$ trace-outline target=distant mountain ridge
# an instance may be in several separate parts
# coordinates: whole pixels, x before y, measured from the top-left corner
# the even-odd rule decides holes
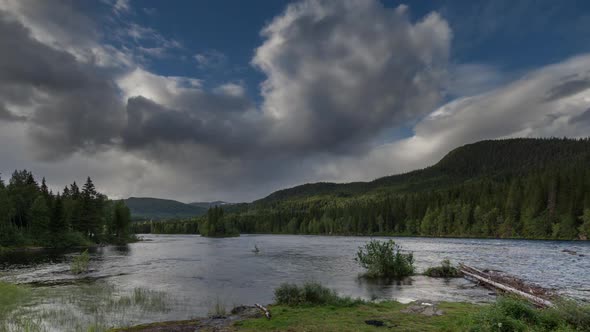
[[[483,176],[510,176],[529,172],[568,161],[573,162],[586,161],[590,163],[590,140],[556,139],[516,138],[500,140],[486,140],[458,147],[447,154],[437,163],[430,167],[401,174],[382,177],[369,182],[334,183],[324,182],[310,183],[276,191],[264,198],[252,203],[257,204],[264,204],[319,195],[324,196],[347,197],[370,193],[387,192],[403,193],[437,189],[460,183],[467,180]]]
[[[131,197],[125,200],[126,205],[129,207],[133,219],[149,219],[153,220],[174,219],[187,218],[199,216],[206,214],[208,208],[184,203],[173,200],[147,197]]]
[[[190,205],[205,208],[209,208],[217,206],[232,205],[234,204],[222,201],[214,201],[212,202],[197,202],[187,203]]]

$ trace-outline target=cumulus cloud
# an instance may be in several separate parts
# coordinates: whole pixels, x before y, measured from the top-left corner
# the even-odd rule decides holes
[[[386,9],[377,1],[306,1],[290,5],[283,14],[274,19],[261,33],[267,39],[257,50],[252,63],[263,71],[268,78],[262,85],[263,113],[277,122],[269,134],[269,139],[280,144],[283,149],[311,151],[318,149],[330,151],[347,150],[364,143],[384,128],[394,126],[431,110],[440,100],[440,93],[448,58],[451,33],[445,20],[433,12],[415,24],[411,22],[405,8]]]

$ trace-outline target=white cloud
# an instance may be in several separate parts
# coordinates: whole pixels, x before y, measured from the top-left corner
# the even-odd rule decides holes
[[[201,53],[194,54],[194,58],[197,62],[198,67],[201,69],[218,69],[227,65],[228,60],[226,55],[219,51],[215,50],[208,50]]]
[[[362,158],[352,157],[338,158],[317,167],[318,174],[336,181],[368,180],[388,174],[394,174],[428,166],[436,162],[451,150],[462,145],[486,139],[518,137],[587,137],[590,132],[590,55],[584,55],[532,71],[520,79],[483,94],[459,99],[442,106],[433,112],[414,127],[414,135],[408,138],[379,146],[375,148]],[[570,82],[578,82],[574,90]]]
[[[404,6],[394,10],[384,8],[379,1],[305,1],[290,5],[283,14],[275,18],[262,32],[266,40],[257,50],[252,62],[268,76],[262,87],[263,102],[262,111],[276,122],[269,139],[282,145],[286,148],[307,150],[324,145],[328,150],[349,149],[356,144],[361,146],[385,128],[392,127],[430,111],[440,100],[450,47],[451,33],[446,21],[434,12],[416,23],[411,23]]]
[[[131,10],[130,1],[131,0],[115,0],[114,4],[113,5],[113,11],[118,15],[129,12]]]

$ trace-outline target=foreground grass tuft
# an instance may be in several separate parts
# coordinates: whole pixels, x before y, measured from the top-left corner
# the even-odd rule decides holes
[[[13,284],[0,281],[0,321],[4,320],[5,317],[29,296],[29,289],[25,287]]]
[[[470,331],[476,332],[509,331],[590,331],[590,307],[581,305],[572,301],[566,301],[558,302],[555,308],[541,309],[534,308],[530,303],[520,299],[512,297],[502,297],[494,304],[486,307],[479,312],[474,316]]]
[[[209,316],[212,317],[225,317],[227,314],[226,306],[224,302],[218,297],[217,297],[215,302],[209,311]]]
[[[277,304],[290,306],[315,305],[351,306],[351,305],[363,303],[362,299],[353,299],[349,297],[340,297],[335,291],[325,287],[319,283],[311,282],[307,282],[300,286],[293,284],[285,283],[279,286],[275,291],[275,303]]]

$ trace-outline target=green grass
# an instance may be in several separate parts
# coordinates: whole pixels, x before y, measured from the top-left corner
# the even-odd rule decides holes
[[[416,313],[405,313],[401,311],[408,306],[397,302],[363,303],[349,306],[327,305],[303,306],[274,305],[269,307],[272,313],[272,319],[253,319],[237,322],[234,327],[239,331],[374,331],[379,329],[401,331],[457,331],[480,332],[545,332],[554,331],[559,332],[590,331],[590,307],[581,305],[571,301],[558,302],[555,308],[539,309],[520,299],[504,296],[492,305],[481,305],[466,303],[440,303],[437,308],[443,311],[443,316],[426,316]],[[384,322],[384,327],[376,327],[365,324],[365,320],[378,320]]]
[[[476,332],[490,332],[494,331],[503,332],[521,331],[525,332],[532,331],[540,332],[547,331],[590,331],[590,307],[581,305],[572,301],[565,300],[559,301],[554,308],[544,309],[539,309],[535,308],[529,303],[519,299],[511,297],[504,297],[499,299],[495,304],[488,306],[474,316],[471,331]]]
[[[480,306],[474,304],[460,303],[442,303],[438,306],[446,313],[442,316],[429,317],[417,314],[400,312],[407,306],[396,302],[383,302],[379,303],[366,303],[345,307],[332,305],[291,307],[284,305],[274,305],[269,307],[273,315],[271,321],[264,318],[247,320],[236,323],[235,328],[240,331],[370,331],[383,330],[406,331],[467,331],[470,323],[469,317],[480,310]],[[380,320],[385,323],[385,327],[376,327],[365,324],[365,320]]]
[[[30,293],[28,288],[9,283],[3,282],[0,281],[0,321],[2,321],[11,311],[15,309],[28,298]]]

